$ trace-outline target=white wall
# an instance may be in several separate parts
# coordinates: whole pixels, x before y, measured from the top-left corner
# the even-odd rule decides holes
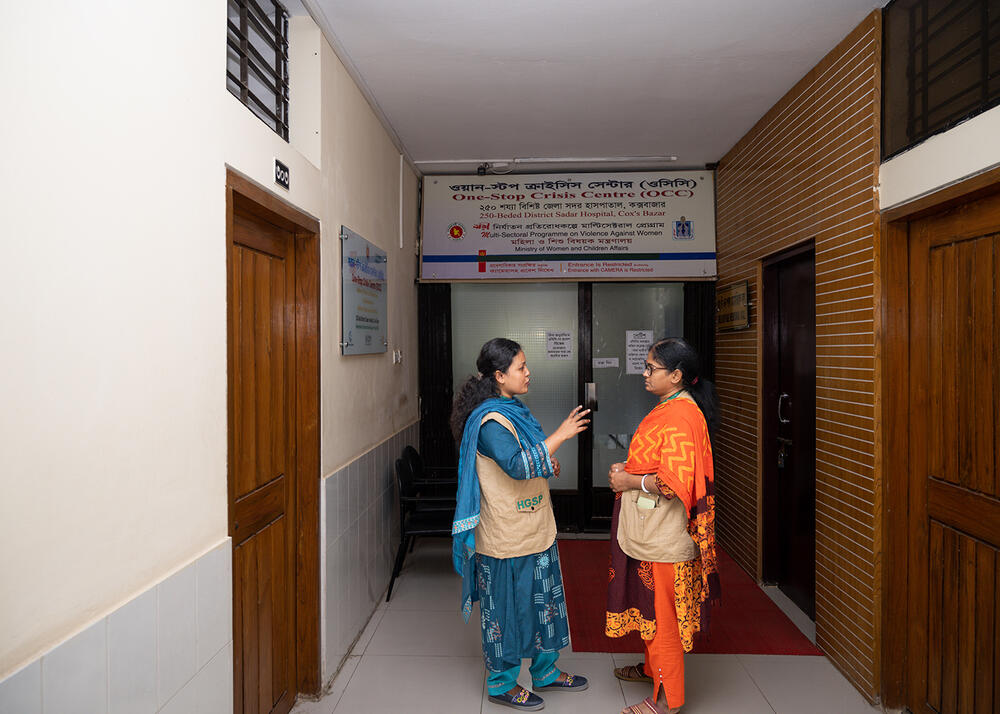
[[[933,136],[917,146],[881,164],[879,194],[881,211],[891,208],[1000,165],[1000,107],[995,107],[941,134]]]
[[[402,248],[399,237],[399,155],[364,98],[329,45],[325,43],[322,55],[324,201],[322,214],[328,240],[345,225],[387,252],[389,283],[388,293],[389,351],[383,354],[340,357],[341,310],[339,246],[330,241],[322,258],[321,319],[323,382],[322,422],[323,426],[323,475],[328,475],[346,465],[353,457],[417,420],[417,346],[415,260],[417,178],[404,166],[404,235]],[[391,362],[392,349],[403,349],[403,363],[394,366]]]
[[[225,171],[228,165],[287,199],[323,223],[323,474],[397,430],[392,425],[415,420],[415,300],[400,258],[391,273],[391,334],[409,360],[394,368],[386,356],[346,359],[330,348],[339,332],[336,231],[343,221],[381,245],[398,244],[398,156],[309,19],[293,22],[293,33],[306,33],[316,62],[292,67],[292,83],[323,85],[321,126],[322,156],[315,135],[294,137],[305,153],[282,141],[225,90],[225,2],[119,3],[98,6],[62,1],[11,6],[0,32],[0,92],[8,98],[2,142],[7,168],[0,176],[2,246],[0,316],[5,342],[0,358],[0,603],[0,680],[212,548],[226,537]],[[416,182],[406,172],[407,248],[412,262]],[[274,187],[271,169],[276,156],[291,168],[291,192]]]

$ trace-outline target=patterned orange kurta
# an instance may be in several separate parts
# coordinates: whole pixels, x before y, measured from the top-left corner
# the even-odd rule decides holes
[[[656,486],[667,496],[681,498],[689,515],[688,530],[700,550],[700,559],[674,564],[674,595],[678,624],[684,651],[691,651],[694,633],[707,626],[708,600],[718,600],[720,595],[715,552],[714,527],[714,473],[710,438],[704,417],[694,401],[686,394],[661,402],[643,419],[631,441],[625,471],[634,474],[656,474]],[[622,552],[614,535],[617,531],[620,500],[618,493],[613,515],[609,577],[609,604],[607,613],[606,634],[611,637],[621,637],[636,629],[644,640],[651,640],[656,634],[651,563],[631,559]]]

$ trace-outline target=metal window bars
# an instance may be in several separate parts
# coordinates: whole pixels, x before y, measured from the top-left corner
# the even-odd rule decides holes
[[[906,58],[887,57],[884,65],[887,69],[894,66],[905,71],[905,77],[885,77],[885,102],[905,101],[905,112],[896,112],[888,105],[882,113],[886,121],[905,121],[902,132],[887,132],[895,138],[883,146],[885,158],[905,150],[934,134],[947,129],[960,121],[1000,104],[1000,0],[895,0],[886,9],[886,31],[903,35],[898,42],[884,42],[885,52],[906,52]],[[905,97],[898,96],[896,87],[905,92]]]
[[[276,0],[261,0],[267,11],[255,0],[228,0],[227,39],[228,64],[227,69],[227,89],[287,142],[289,134],[288,13]]]

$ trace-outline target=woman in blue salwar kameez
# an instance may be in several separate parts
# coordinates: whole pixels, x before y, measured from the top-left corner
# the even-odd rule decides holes
[[[559,650],[569,644],[568,623],[555,537],[556,531],[547,484],[548,478],[559,475],[560,465],[553,455],[562,444],[586,428],[588,411],[578,406],[548,438],[518,395],[527,393],[530,377],[523,351],[516,342],[498,337],[484,344],[477,361],[478,375],[466,381],[456,400],[452,416],[452,430],[461,438],[458,494],[453,533],[453,561],[462,579],[462,613],[468,622],[475,600],[480,603],[483,650],[488,676],[490,701],[523,710],[542,709],[543,699],[516,684],[523,658],[529,658],[533,691],[581,691],[587,687],[586,677],[562,673],[556,666]]]

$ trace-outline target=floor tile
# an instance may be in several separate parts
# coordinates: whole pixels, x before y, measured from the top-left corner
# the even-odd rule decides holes
[[[318,701],[300,699],[292,709],[291,714],[332,714],[339,702],[361,660],[361,656],[348,656],[328,689]]]
[[[352,714],[356,712],[406,712],[410,714],[440,714],[445,711],[473,714],[480,712],[485,672],[481,657],[381,656],[368,654],[362,658],[335,710],[335,714]]]
[[[731,655],[705,654],[685,655],[685,714],[731,714],[736,711],[742,714],[772,714],[773,710],[737,657]],[[651,695],[652,684],[621,682],[627,704],[634,704]],[[642,660],[642,654],[614,654],[616,666],[634,664]],[[811,710],[805,709],[794,712],[798,714]]]
[[[880,710],[871,706],[829,661],[824,657],[761,655],[738,655],[739,659],[760,690],[778,714],[790,714],[807,711],[811,714],[872,714]]]
[[[385,610],[376,608],[361,635],[358,638],[352,650],[351,655],[356,656],[363,655],[373,636],[381,620],[385,613]]]
[[[400,575],[395,581],[388,608],[394,610],[430,610],[459,612],[461,604],[461,579],[451,568],[450,555],[440,563],[423,563],[418,565],[406,562]]]
[[[468,656],[482,657],[480,626],[476,612],[466,625],[457,609],[449,612],[417,612],[390,609],[386,610],[366,651],[366,655],[420,655],[457,657]]]

